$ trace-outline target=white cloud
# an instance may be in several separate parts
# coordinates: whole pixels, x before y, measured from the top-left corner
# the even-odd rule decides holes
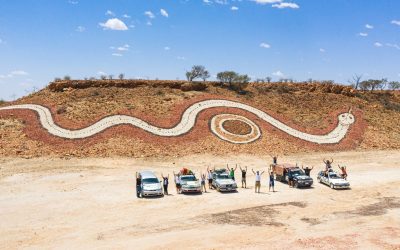
[[[228,1],[226,0],[214,0],[215,3],[219,4],[224,5],[228,4]]]
[[[364,37],[368,36],[368,33],[365,33],[361,32],[357,35]]]
[[[232,6],[231,9],[233,11],[237,11],[239,8],[235,6]]]
[[[98,71],[97,74],[100,75],[107,75],[107,73],[103,71]]]
[[[279,77],[284,77],[285,75],[279,70],[277,71],[272,73],[272,75]]]
[[[400,20],[392,20],[391,23],[392,24],[400,26]]]
[[[28,75],[29,74],[25,71],[21,70],[15,70],[10,73],[10,74],[14,76],[19,75],[20,76],[24,75]]]
[[[74,5],[78,4],[78,1],[69,0],[68,3]]]
[[[203,3],[207,4],[211,4],[213,3],[209,0],[203,0]]]
[[[369,29],[373,29],[375,27],[373,25],[367,24],[366,23],[365,28]]]
[[[186,58],[182,56],[178,56],[177,59],[180,60],[186,60]]]
[[[259,45],[261,48],[268,48],[266,49],[271,48],[270,44],[263,42]]]
[[[84,32],[85,31],[85,27],[81,26],[78,26],[76,29],[77,32]]]
[[[127,14],[123,14],[125,15],[121,16],[128,19],[132,17]]]
[[[270,4],[283,2],[282,1],[282,0],[251,0],[257,3],[258,4],[264,4],[262,5],[266,4]]]
[[[114,16],[115,16],[115,13],[110,10],[107,10],[105,14],[105,15]]]
[[[149,18],[154,19],[155,17],[155,15],[150,11],[145,11],[144,14],[145,15]]]
[[[379,42],[375,42],[374,45],[376,47],[381,47],[384,45]]]
[[[322,53],[325,53],[327,51],[325,49],[321,48],[318,50]]]
[[[21,70],[16,70],[12,71],[6,75],[0,75],[0,78],[3,79],[8,78],[12,78],[16,76],[25,76],[29,75],[29,73],[25,71]]]
[[[400,46],[397,44],[386,43],[385,45],[388,47],[390,47],[400,50]]]
[[[122,54],[118,53],[112,53],[112,56],[120,57],[124,56]]]
[[[106,23],[99,23],[99,25],[103,27],[105,29],[113,30],[117,30],[121,31],[128,30],[128,28],[124,22],[117,18],[111,18],[106,21]]]
[[[151,21],[147,21],[146,25],[151,26],[152,26],[152,22]]]
[[[118,51],[128,51],[130,47],[128,44],[126,44],[117,48]]]
[[[277,4],[273,4],[272,7],[281,9],[285,8],[289,8],[296,9],[300,8],[298,4],[294,3],[281,2]]]
[[[160,14],[165,17],[169,17],[169,16],[168,12],[164,9],[160,9]]]
[[[167,46],[163,48],[165,49],[163,50],[169,51],[171,48]]]

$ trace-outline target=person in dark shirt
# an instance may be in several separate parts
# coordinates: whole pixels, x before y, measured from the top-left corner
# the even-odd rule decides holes
[[[271,171],[269,173],[269,191],[270,191],[272,187],[273,192],[275,192],[274,187],[274,173],[275,172]]]
[[[242,175],[242,188],[247,188],[246,176],[247,172],[247,165],[243,170],[240,166],[240,168]]]
[[[306,175],[310,177],[310,173],[313,168],[314,167],[310,168],[308,166],[305,168],[304,169],[302,165],[302,168],[304,171]]]
[[[294,180],[291,170],[289,169],[287,173],[288,177],[288,181],[289,187],[294,187]]]
[[[273,163],[271,164],[276,165],[277,165],[278,156],[276,154],[275,156],[271,155],[270,156],[272,157]]]
[[[136,171],[136,193],[138,198],[140,198],[141,188],[141,178],[140,173],[139,175]]]
[[[161,174],[163,181],[163,185],[164,195],[168,195],[168,191],[169,179],[169,173],[166,178],[165,176],[164,178],[163,174]]]

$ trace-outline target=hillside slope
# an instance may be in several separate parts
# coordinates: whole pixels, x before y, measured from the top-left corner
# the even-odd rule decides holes
[[[321,135],[330,132],[338,123],[338,115],[351,110],[356,119],[345,138],[337,144],[321,145],[296,138],[261,120],[252,113],[234,108],[218,107],[200,112],[193,128],[188,132],[176,137],[168,137],[158,136],[129,125],[114,126],[88,138],[71,140],[51,135],[41,125],[35,112],[28,110],[0,110],[0,156],[26,156],[30,157],[47,155],[62,156],[68,155],[81,156],[131,156],[135,157],[158,156],[177,156],[200,153],[224,154],[231,153],[242,153],[257,154],[317,151],[332,151],[354,149],[400,149],[400,92],[358,92],[348,87],[334,85],[308,84],[290,84],[276,83],[270,84],[252,83],[247,88],[247,93],[239,94],[213,82],[190,84],[180,81],[73,81],[53,83],[43,90],[10,103],[2,103],[1,107],[20,104],[38,104],[49,108],[56,123],[63,128],[75,130],[89,126],[107,116],[122,114],[139,118],[157,127],[168,128],[174,127],[180,120],[183,112],[192,105],[200,101],[215,99],[229,100],[248,105],[264,112],[292,128],[305,133]],[[258,126],[261,132],[261,137],[251,143],[235,144],[221,139],[210,131],[210,120],[217,114],[222,113],[234,114],[246,117]],[[233,134],[245,134],[249,132],[249,126],[239,121],[228,121],[223,124],[224,129]]]

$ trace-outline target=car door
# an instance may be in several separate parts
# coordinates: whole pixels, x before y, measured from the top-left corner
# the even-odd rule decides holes
[[[214,172],[212,175],[212,186],[216,187],[216,175]]]
[[[325,183],[328,185],[330,185],[330,182],[329,173],[326,178],[325,176]]]
[[[326,178],[323,171],[322,173],[321,171],[320,175],[321,183],[327,184],[326,183]]]

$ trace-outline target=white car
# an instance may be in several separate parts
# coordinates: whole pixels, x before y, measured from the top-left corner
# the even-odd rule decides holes
[[[213,175],[212,186],[218,190],[216,191],[236,191],[237,187],[237,186],[236,182],[224,171],[219,170],[215,171],[214,170]]]
[[[149,171],[142,171],[141,173],[140,171],[141,184],[142,182],[141,186],[140,197],[159,196],[164,196],[162,188],[161,183],[153,172]]]
[[[325,172],[327,171],[320,171],[317,178],[319,182],[327,185],[331,187],[329,188],[336,189],[345,189],[350,188],[350,183],[346,180],[341,177],[340,176],[340,175],[333,171]]]
[[[193,175],[183,175],[180,177],[181,189],[182,193],[201,193],[201,184],[199,180]]]

